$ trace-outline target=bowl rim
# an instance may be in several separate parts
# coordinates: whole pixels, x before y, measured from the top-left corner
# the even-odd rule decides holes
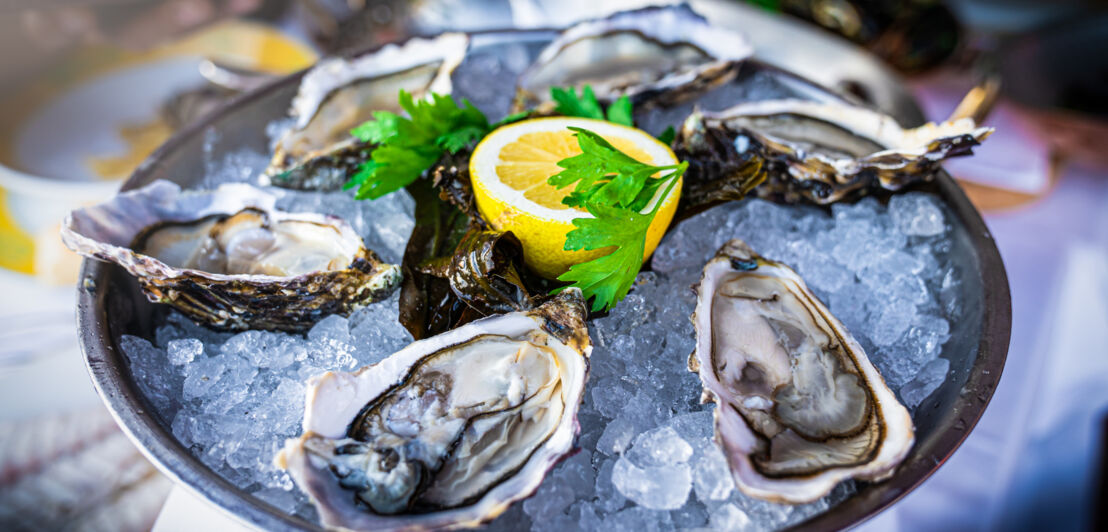
[[[105,302],[111,265],[86,258],[82,263],[77,292],[77,324],[82,352],[96,391],[123,432],[162,473],[200,498],[206,499],[227,516],[266,530],[322,530],[320,526],[293,515],[288,515],[236,487],[190,453],[156,417],[145,397],[137,388],[111,335]],[[997,246],[982,217],[953,178],[944,169],[934,179],[939,194],[968,232],[970,243],[978,255],[983,290],[981,336],[967,380],[951,408],[958,421],[938,435],[929,460],[914,460],[904,463],[889,480],[867,486],[829,510],[791,526],[787,530],[817,530],[844,529],[859,525],[901,499],[937,471],[963,442],[983,415],[1001,376],[1009,344],[1011,329],[1011,302],[1006,272]],[[274,80],[230,100],[201,120],[181,129],[148,157],[123,184],[122,191],[144,185],[166,157],[222,117],[299,81],[307,69]],[[825,91],[830,96],[849,100],[807,78],[752,58],[744,61]],[[464,32],[471,36],[512,35],[531,37],[554,33],[558,29],[541,28],[535,29],[506,29]],[[923,123],[922,112],[917,107],[903,110],[910,122]],[[372,46],[341,55],[348,57],[373,51],[381,46]]]

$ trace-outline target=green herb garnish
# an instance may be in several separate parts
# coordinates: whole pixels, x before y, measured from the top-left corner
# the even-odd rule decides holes
[[[629,127],[633,126],[631,100],[626,96],[622,96],[610,105],[605,113],[590,86],[586,85],[582,90],[582,94],[578,96],[574,87],[567,88],[551,87],[551,96],[556,104],[555,111],[566,116],[589,118],[608,121]]]
[[[450,96],[431,93],[428,99],[416,99],[408,92],[401,90],[398,99],[401,108],[408,117],[386,111],[373,112],[373,119],[354,128],[350,133],[359,140],[376,145],[367,161],[361,164],[344,186],[345,189],[357,188],[356,199],[375,199],[404,187],[418,178],[447,152],[454,154],[474,144],[497,127],[526,118],[531,112],[514,113],[491,125],[483,113],[465,99],[460,107]],[[579,96],[574,88],[551,87],[551,97],[557,104],[556,111],[567,116],[593,118],[633,127],[631,100],[625,96],[620,97],[605,110],[589,86],[585,86]]]
[[[573,267],[557,278],[581,289],[586,298],[592,298],[592,310],[610,309],[626,296],[642,264],[647,231],[660,208],[662,201],[643,213],[660,188],[665,188],[660,198],[668,197],[687,167],[687,163],[657,167],[640,162],[622,152],[594,132],[580,128],[572,128],[583,153],[558,162],[563,171],[549,178],[548,182],[559,189],[573,184],[574,190],[562,200],[567,205],[586,209],[593,217],[573,219],[574,229],[566,234],[565,250],[592,250],[612,248],[611,253]],[[353,129],[350,133],[361,141],[375,144],[369,160],[361,164],[344,188],[357,188],[356,199],[375,199],[411,184],[448,152],[454,154],[472,145],[498,127],[527,117],[530,112],[516,113],[490,125],[484,114],[464,99],[460,107],[450,96],[431,94],[429,100],[417,100],[402,90],[399,95],[400,106],[408,116],[383,111],[373,112],[373,119]],[[598,119],[633,127],[631,100],[624,95],[604,109],[589,86],[585,86],[579,96],[574,88],[550,88],[557,112],[563,115]],[[667,144],[672,141],[673,129],[669,128],[661,136]]]
[[[430,100],[415,100],[409,92],[401,90],[399,94],[399,106],[407,113],[407,117],[385,111],[373,112],[374,119],[358,126],[351,131],[352,135],[361,141],[376,144],[368,161],[362,164],[346,184],[345,189],[357,187],[356,199],[375,199],[404,187],[416,180],[446,152],[456,153],[476,142],[497,127],[525,117],[527,113],[513,114],[491,125],[483,113],[465,99],[460,107],[450,96],[431,93]]]
[[[642,213],[661,186],[665,186],[661,199],[668,196],[688,166],[685,162],[674,165],[657,167],[640,162],[617,149],[596,133],[580,128],[570,128],[574,132],[583,153],[558,162],[564,170],[548,179],[548,183],[558,188],[576,183],[575,188],[562,202],[568,205],[584,207],[594,217],[573,219],[574,229],[566,234],[565,250],[593,250],[615,247],[610,254],[574,266],[557,278],[580,288],[586,298],[593,298],[592,310],[609,309],[625,297],[641,267],[644,256],[647,231],[663,201],[658,201],[648,213]]]
[[[676,135],[676,129],[672,126],[670,126],[659,135],[657,137],[660,141],[668,145],[671,145],[675,139]]]

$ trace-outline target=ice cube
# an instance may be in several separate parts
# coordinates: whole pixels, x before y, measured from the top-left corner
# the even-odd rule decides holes
[[[609,418],[615,418],[634,397],[629,385],[617,378],[609,378],[595,381],[590,392],[593,407],[602,415]]]
[[[734,488],[734,481],[728,464],[722,452],[714,442],[708,441],[700,447],[697,455],[692,464],[692,471],[697,498],[703,502],[714,501],[720,501],[728,499]]]
[[[603,522],[603,529],[607,532],[659,532],[673,528],[669,512],[662,512],[641,507],[631,507],[606,517]]]
[[[922,367],[912,381],[900,388],[899,392],[902,400],[908,408],[913,409],[940,387],[945,380],[951,363],[946,358],[936,358]]]
[[[712,436],[714,428],[714,417],[713,413],[714,405],[708,404],[704,410],[689,413],[673,417],[668,424],[683,438],[691,444],[694,444]]]
[[[934,236],[943,233],[945,229],[944,215],[941,207],[936,198],[929,194],[911,192],[903,194],[895,195],[889,200],[889,212],[896,226],[906,235],[921,236]]]
[[[635,465],[626,457],[620,457],[615,464],[612,475],[612,481],[621,494],[643,507],[658,510],[670,510],[679,508],[686,502],[691,486],[691,474],[688,466],[684,464],[641,468]]]
[[[192,361],[203,353],[203,344],[200,339],[192,338],[185,338],[168,341],[167,352],[169,362],[174,365],[181,365],[186,364]]]
[[[616,459],[609,459],[602,462],[599,467],[596,478],[595,492],[597,501],[596,506],[598,510],[604,513],[610,513],[622,508],[627,504],[627,500],[619,491],[613,483],[613,475]]]
[[[871,312],[869,323],[869,337],[877,346],[884,346],[891,345],[899,339],[908,329],[915,317],[916,307],[914,303],[900,299],[885,300],[882,305]]]
[[[188,365],[186,371],[186,377],[183,384],[183,398],[189,400],[202,397],[221,379],[226,368],[227,360],[223,357],[211,357],[209,358],[202,358]]]
[[[607,424],[597,443],[597,450],[609,455],[621,454],[628,448],[635,433],[634,428],[630,422],[625,418],[618,417]]]
[[[574,493],[568,485],[548,479],[542,483],[534,495],[524,501],[523,506],[525,512],[536,522],[553,518],[563,513],[568,506],[574,501]]]
[[[749,516],[742,510],[732,503],[728,503],[721,506],[711,513],[710,524],[713,529],[731,531],[739,531],[751,529],[753,524]]]
[[[633,446],[627,454],[628,458],[635,464],[641,467],[671,465],[685,463],[691,456],[694,450],[671,426],[664,426],[653,430],[642,433],[635,438]]]
[[[699,504],[695,500],[690,500],[688,504],[670,512],[671,519],[675,528],[683,530],[698,528],[706,526],[708,519],[708,514],[704,506]]]

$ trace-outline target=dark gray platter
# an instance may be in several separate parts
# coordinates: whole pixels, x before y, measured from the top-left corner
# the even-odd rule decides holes
[[[980,216],[953,179],[944,172],[927,188],[941,196],[953,214],[954,229],[951,255],[962,276],[963,319],[952,324],[951,337],[941,355],[951,361],[950,373],[941,388],[922,403],[914,417],[918,441],[906,461],[889,480],[876,484],[859,483],[857,494],[831,509],[795,526],[799,530],[841,529],[856,525],[897,501],[935,472],[964,440],[980,418],[1000,378],[1008,346],[1011,324],[1010,298],[1005,270],[994,242]],[[118,342],[122,334],[150,338],[165,310],[146,301],[134,280],[118,267],[86,259],[82,267],[77,316],[82,348],[95,386],[122,429],[163,473],[228,513],[265,530],[319,529],[318,525],[281,512],[235,487],[195,458],[174,437],[136,386]],[[153,154],[124,185],[124,190],[140,187],[160,178],[189,187],[202,183],[208,162],[244,148],[267,153],[266,124],[285,115],[301,75],[292,75],[236,99],[207,119],[178,133]],[[729,86],[699,101],[704,108],[721,107],[742,98],[757,99],[788,96],[833,101],[841,97],[796,76],[762,63],[749,60]],[[505,62],[494,60],[498,47],[512,47],[533,56],[555,33],[544,30],[474,33],[470,59],[459,68],[496,69]],[[477,96],[475,103],[493,117],[503,114],[511,95],[502,84],[508,77],[492,75],[486,77],[489,87],[459,85],[458,91]],[[917,107],[891,110],[904,125],[917,125],[923,121]],[[688,107],[658,116],[657,125],[681,120]]]

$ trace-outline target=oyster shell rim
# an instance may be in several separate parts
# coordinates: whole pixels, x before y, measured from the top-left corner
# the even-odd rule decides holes
[[[303,129],[314,117],[320,108],[336,90],[356,82],[405,72],[438,59],[444,61],[428,85],[428,91],[452,93],[451,73],[467,56],[471,38],[466,32],[446,32],[430,37],[416,36],[401,42],[386,44],[376,49],[350,56],[338,56],[325,58],[306,70],[300,79],[297,91],[289,105],[288,116],[296,119],[292,130]],[[379,66],[368,75],[356,71],[363,63],[371,64],[378,61],[388,66]],[[317,81],[317,79],[333,73],[327,69],[336,69],[346,73],[338,80]],[[305,90],[305,85],[310,83],[322,83],[323,87],[310,86]]]
[[[281,282],[340,270],[322,270],[287,276],[279,276],[264,274],[228,274],[171,266],[154,257],[132,249],[129,245],[101,242],[105,246],[100,246],[94,237],[83,234],[74,227],[74,212],[83,212],[112,203],[121,197],[130,199],[147,194],[157,194],[166,199],[166,194],[195,196],[223,194],[234,195],[239,191],[248,191],[256,197],[240,196],[244,199],[240,208],[226,211],[220,210],[211,210],[192,219],[163,219],[159,222],[184,223],[196,221],[216,214],[232,214],[247,209],[253,209],[265,213],[272,220],[283,220],[305,222],[336,227],[343,238],[355,238],[360,244],[361,248],[377,255],[363,245],[361,238],[345,220],[333,215],[307,212],[295,213],[277,210],[275,206],[276,196],[266,191],[241,183],[224,184],[213,190],[198,190],[184,189],[174,183],[163,180],[156,180],[147,186],[122,192],[112,199],[92,206],[79,208],[67,214],[60,228],[60,235],[67,247],[85,257],[116,264],[126,269],[131,275],[138,276],[142,273],[134,270],[139,266],[148,266],[161,277],[172,278],[191,276],[218,281],[252,281],[263,284]],[[133,238],[141,235],[151,226],[146,226],[135,233]],[[350,262],[355,263],[361,256],[356,250]],[[107,248],[107,252],[99,251],[100,247]]]
[[[910,413],[898,400],[858,343],[845,327],[808,288],[800,275],[784,264],[761,257],[740,239],[732,239],[725,243],[705,265],[699,282],[695,286],[697,302],[692,318],[696,332],[695,351],[689,356],[688,369],[698,374],[703,388],[702,401],[711,400],[717,404],[713,411],[714,439],[723,452],[737,489],[750,496],[776,503],[793,504],[809,503],[823,497],[843,481],[851,479],[878,481],[892,476],[915,446],[915,427]],[[851,357],[867,386],[881,433],[881,440],[872,459],[863,465],[830,467],[813,474],[783,477],[765,475],[750,462],[748,449],[742,448],[750,438],[758,439],[743,416],[731,407],[726,415],[720,413],[729,403],[720,399],[726,391],[710,369],[714,337],[703,333],[702,320],[707,322],[707,331],[711,331],[714,286],[708,284],[717,269],[728,271],[752,271],[762,266],[783,267],[784,278],[805,293],[805,305],[819,312],[847,349],[860,355]],[[726,437],[724,430],[739,431],[736,436]],[[752,481],[765,481],[757,486]],[[743,254],[741,259],[736,259],[736,254]]]
[[[978,126],[972,118],[963,117],[941,122],[928,122],[915,128],[905,128],[889,115],[862,105],[846,104],[833,104],[793,98],[783,98],[744,102],[716,111],[703,111],[699,114],[704,120],[723,121],[735,116],[776,115],[794,114],[829,123],[845,130],[854,135],[881,145],[885,148],[863,156],[832,159],[820,153],[806,154],[833,165],[842,173],[855,173],[859,170],[840,168],[837,162],[845,160],[866,161],[890,154],[902,154],[918,157],[929,155],[928,144],[939,139],[972,137],[979,143],[996,131],[994,127]]]
[[[285,173],[300,170],[322,158],[342,156],[352,151],[368,149],[366,144],[351,136],[325,146],[315,146],[297,155],[290,153],[295,146],[287,145],[297,134],[303,132],[312,124],[320,110],[337,92],[356,83],[373,81],[384,77],[401,75],[437,61],[441,62],[426,88],[427,93],[451,94],[453,90],[452,74],[468,55],[471,43],[470,34],[465,32],[445,32],[431,36],[417,36],[347,56],[342,55],[323,58],[300,74],[296,91],[289,104],[286,117],[294,122],[272,142],[272,153],[263,174],[273,186],[303,190],[314,189],[298,182],[290,183],[275,178]],[[319,187],[326,190],[334,187]],[[302,178],[298,181],[311,181]]]
[[[548,67],[557,56],[571,46],[589,38],[605,37],[618,33],[631,33],[664,46],[689,45],[712,59],[681,74],[669,73],[654,81],[630,86],[619,93],[633,98],[641,93],[674,89],[694,82],[702,76],[723,80],[734,74],[729,67],[752,57],[755,49],[742,32],[713,24],[688,4],[684,3],[653,5],[611,13],[605,16],[580,21],[562,28],[517,78],[516,90],[544,101],[546,95],[536,95],[526,81],[541,69]],[[673,25],[674,34],[658,35],[672,28],[664,23],[647,26],[644,22],[658,22],[653,18],[679,17],[684,24]],[[716,37],[724,36],[720,44],[706,40],[697,33],[689,31],[688,25],[700,25],[697,29],[713,32]],[[596,93],[599,100],[612,99],[617,95]]]
[[[471,503],[438,511],[412,514],[380,515],[357,508],[356,518],[369,519],[359,525],[373,525],[373,530],[388,531],[472,528],[495,519],[515,503],[533,495],[557,463],[576,452],[576,441],[580,431],[579,416],[590,372],[592,345],[584,318],[588,311],[579,289],[569,288],[543,305],[527,311],[518,311],[486,317],[422,340],[416,340],[377,363],[351,372],[327,372],[310,378],[305,392],[306,404],[301,436],[288,440],[274,458],[274,464],[289,473],[319,512],[322,525],[329,530],[350,530],[342,519],[331,522],[344,509],[320,507],[334,505],[320,499],[343,496],[353,499],[352,493],[341,488],[329,472],[314,466],[312,457],[305,452],[305,444],[313,435],[338,440],[346,435],[350,422],[356,418],[367,403],[402,384],[404,376],[425,357],[462,344],[476,337],[492,335],[518,336],[539,329],[570,352],[566,356],[580,356],[581,363],[572,376],[577,376],[562,415],[553,433],[536,448],[519,468]],[[326,402],[343,400],[338,413]]]

